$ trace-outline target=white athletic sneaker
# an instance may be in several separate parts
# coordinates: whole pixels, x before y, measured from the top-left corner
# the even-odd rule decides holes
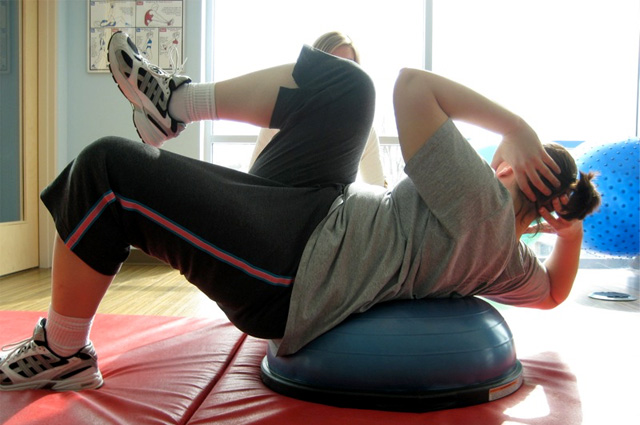
[[[109,68],[114,79],[121,91],[131,103],[133,108],[133,120],[137,131],[143,142],[158,147],[162,146],[165,141],[175,137],[186,128],[185,124],[172,118],[168,112],[168,107],[172,92],[182,85],[191,82],[190,78],[186,76],[167,73],[157,66],[152,64],[140,54],[135,44],[125,32],[115,32],[110,40],[108,50]]]
[[[49,349],[46,339],[45,324],[46,319],[41,318],[35,328],[32,338],[3,347],[2,351],[11,351],[6,355],[0,355],[0,391],[7,391],[33,389],[49,389],[59,391],[73,391],[98,388],[103,384],[103,379],[97,365],[97,357],[92,342],[72,356],[64,357],[58,356]]]

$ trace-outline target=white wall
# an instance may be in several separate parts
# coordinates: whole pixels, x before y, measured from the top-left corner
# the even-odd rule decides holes
[[[88,11],[88,0],[59,0],[58,21],[59,35],[58,88],[58,167],[59,171],[85,147],[93,141],[103,136],[112,135],[139,140],[133,125],[130,105],[120,92],[109,73],[87,73]],[[195,81],[201,81],[202,21],[202,0],[185,0],[185,55],[188,59],[184,73],[188,75]],[[177,139],[166,144],[166,149],[199,159],[200,149],[200,126],[191,124]]]

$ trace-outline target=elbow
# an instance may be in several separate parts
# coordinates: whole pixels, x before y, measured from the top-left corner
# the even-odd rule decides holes
[[[560,300],[560,301],[556,299],[550,294],[547,298],[540,302],[536,304],[530,305],[527,307],[543,310],[551,310],[557,307],[564,302],[564,300]]]
[[[554,301],[552,302],[544,302],[530,307],[537,309],[542,310],[551,310],[556,308],[559,304]]]

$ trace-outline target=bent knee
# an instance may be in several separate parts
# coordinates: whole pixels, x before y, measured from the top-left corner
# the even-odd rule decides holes
[[[129,156],[134,152],[145,147],[142,143],[137,142],[127,139],[115,136],[108,136],[97,139],[82,150],[75,160],[76,163],[94,163],[111,157],[116,158],[121,158]]]
[[[360,102],[367,103],[375,103],[375,87],[372,79],[360,66],[348,61],[346,69],[346,79],[349,83],[348,85],[353,96],[358,98]]]
[[[73,170],[74,174],[93,174],[97,172],[105,172],[109,174],[116,173],[121,174],[131,167],[144,162],[150,155],[155,156],[160,155],[161,151],[155,148],[136,141],[114,136],[109,136],[100,138],[83,149],[73,161]]]
[[[362,117],[365,121],[372,121],[375,110],[375,86],[370,76],[355,63],[349,63],[342,76],[343,84],[340,89],[340,93],[336,92],[333,96],[339,97],[343,107],[353,111],[356,115],[350,116],[351,120],[357,115]],[[371,122],[366,125],[371,126]]]

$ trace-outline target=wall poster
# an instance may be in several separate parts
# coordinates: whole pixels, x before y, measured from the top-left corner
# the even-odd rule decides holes
[[[128,33],[142,54],[151,62],[167,70],[180,64],[172,64],[171,57],[176,62],[181,62],[183,57],[184,27],[184,0],[159,0],[147,1],[125,0],[88,0],[89,27],[88,52],[88,72],[108,72],[107,48],[111,34],[117,31],[122,31]]]
[[[8,73],[10,69],[10,63],[9,59],[11,54],[9,46],[10,31],[9,27],[8,8],[9,6],[6,0],[1,0],[0,3],[0,73]]]

